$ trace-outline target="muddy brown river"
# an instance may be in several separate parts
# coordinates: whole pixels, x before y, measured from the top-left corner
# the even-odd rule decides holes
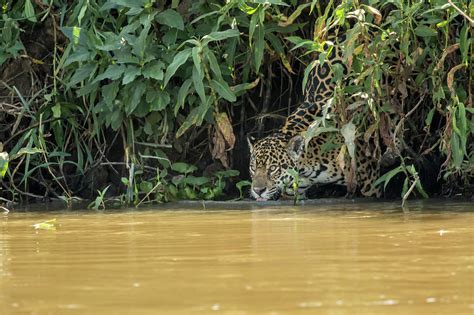
[[[253,203],[201,204],[174,204],[139,210],[101,211],[22,210],[0,215],[0,314],[304,314],[474,314],[474,203],[410,202],[409,211],[402,211],[396,203],[315,203],[297,207],[279,204],[257,206]],[[32,225],[56,218],[44,229],[37,229]]]

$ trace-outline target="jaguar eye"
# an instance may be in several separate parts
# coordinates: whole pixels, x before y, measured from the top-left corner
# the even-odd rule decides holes
[[[272,172],[276,171],[277,167],[276,165],[271,165],[268,170],[268,171],[272,173]]]

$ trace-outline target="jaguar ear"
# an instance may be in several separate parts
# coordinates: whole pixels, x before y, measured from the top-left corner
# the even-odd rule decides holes
[[[303,137],[301,135],[297,135],[295,136],[289,140],[287,147],[287,151],[291,158],[296,162],[300,157],[304,151],[305,142]]]
[[[251,153],[253,150],[253,145],[255,141],[255,138],[251,136],[247,136],[247,140],[249,147]]]

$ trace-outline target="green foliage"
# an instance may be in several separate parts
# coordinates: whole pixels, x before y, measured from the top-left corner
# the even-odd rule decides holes
[[[104,209],[106,208],[105,201],[105,195],[110,186],[105,187],[102,191],[98,191],[98,195],[95,200],[91,203],[89,204],[88,208],[94,209],[95,210]]]
[[[199,170],[188,162],[211,156],[222,161],[234,146],[232,128],[237,113],[241,113],[240,124],[252,118],[272,96],[271,70],[281,69],[281,86],[293,81],[291,75],[303,77],[302,84],[307,83],[309,71],[316,62],[323,62],[336,45],[343,45],[345,62],[352,69],[346,78],[341,67],[334,67],[337,85],[335,102],[328,105],[333,111],[314,123],[308,132],[308,139],[324,132],[341,132],[340,127],[346,126],[345,149],[351,156],[361,153],[354,152],[353,143],[361,138],[374,145],[374,158],[380,158],[380,147],[393,145],[390,139],[400,139],[410,150],[397,153],[405,164],[389,173],[403,172],[407,178],[405,194],[413,187],[423,195],[414,163],[421,155],[438,154],[445,158],[442,174],[446,181],[469,183],[474,178],[474,114],[472,101],[474,40],[473,29],[466,17],[473,16],[474,4],[454,0],[455,8],[442,0],[414,2],[392,1],[304,1],[286,0],[175,1],[167,2],[147,0],[15,1],[3,0],[0,21],[0,66],[3,74],[15,73],[15,62],[19,63],[31,85],[25,88],[11,77],[1,77],[0,96],[8,106],[0,115],[1,130],[6,130],[3,151],[9,155],[8,164],[1,158],[0,173],[9,188],[8,196],[12,199],[24,196],[40,198],[44,196],[71,198],[90,185],[88,180],[101,167],[122,180],[121,195],[124,202],[166,201],[174,198],[211,199],[222,196],[226,179],[235,175],[220,172],[209,178],[195,175]],[[28,36],[44,41],[47,54],[40,54]],[[347,102],[347,95],[364,95],[370,96],[366,102]],[[231,119],[227,126],[218,126],[215,118],[224,113]],[[306,71],[297,72],[301,62],[307,65]],[[392,176],[387,175],[378,181],[387,183]],[[227,131],[220,139],[218,130],[222,127]],[[262,106],[253,109],[248,99]],[[101,192],[108,182],[93,189]],[[336,35],[346,34],[345,40],[339,40]],[[242,197],[243,182],[238,188]]]
[[[172,163],[170,168],[158,169],[155,178],[147,180],[142,177],[141,173],[137,173],[134,183],[132,199],[127,200],[127,196],[122,195],[123,203],[133,202],[137,206],[145,203],[154,202],[162,203],[172,200],[186,199],[191,200],[212,200],[223,196],[227,178],[239,176],[239,171],[232,170],[217,172],[211,177],[191,175],[198,169],[193,165],[181,162]],[[122,178],[123,184],[127,185],[131,184],[128,179]],[[168,175],[168,170],[175,173],[170,178]]]
[[[299,185],[300,181],[299,174],[295,169],[288,169],[287,172],[292,178],[292,182],[291,187],[289,187],[292,192],[293,196],[293,200],[295,205],[302,199],[302,197],[299,192]]]
[[[18,9],[18,4],[17,6],[17,10],[13,11],[13,14],[6,14],[8,11],[8,6],[4,3],[2,3],[2,14],[0,18],[0,28],[2,31],[0,37],[0,67],[7,59],[18,57],[20,53],[24,51],[25,48],[19,38],[21,30],[18,24],[17,19],[25,16]]]
[[[248,187],[251,186],[251,182],[247,180],[243,180],[236,183],[236,187],[239,191],[239,199],[243,199],[244,197],[244,190],[243,192],[244,187]]]
[[[8,169],[9,161],[9,157],[8,153],[4,152],[2,152],[3,150],[3,146],[0,142],[0,179],[2,179],[5,175]]]
[[[326,105],[333,108],[329,119],[342,127],[340,132],[344,135],[349,154],[353,157],[351,142],[343,132],[348,120],[355,124],[359,136],[374,147],[373,158],[380,159],[378,135],[383,137],[384,144],[395,147],[402,163],[379,179],[376,184],[387,183],[398,173],[403,172],[406,178],[402,194],[404,200],[416,189],[421,196],[426,196],[414,165],[407,166],[405,161],[419,160],[437,150],[446,157],[442,171],[446,180],[461,177],[461,182],[468,183],[473,181],[474,135],[469,127],[474,123],[472,93],[474,52],[473,29],[465,15],[459,12],[472,12],[474,5],[460,2],[450,5],[443,1],[409,3],[398,1],[383,2],[371,1],[366,4],[359,4],[354,1],[343,1],[338,6],[332,6],[332,11],[325,10],[316,20],[313,40],[291,36],[286,38],[295,45],[293,49],[302,48],[308,53],[319,52],[319,60],[314,61],[306,68],[303,85],[307,82],[309,72],[316,62],[322,63],[335,45],[342,45],[344,49],[344,62],[352,67],[349,77],[343,80],[342,73],[336,66],[333,70],[337,81],[336,103]],[[324,116],[322,122],[316,121],[307,131],[307,141],[327,129]],[[365,94],[369,96],[367,101],[347,101],[347,94],[352,96]],[[394,139],[400,140],[407,151],[400,152]],[[345,40],[341,42],[330,33],[345,34]],[[437,121],[433,124],[434,116]]]

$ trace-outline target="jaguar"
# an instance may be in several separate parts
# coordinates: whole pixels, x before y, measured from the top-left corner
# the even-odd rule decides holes
[[[278,131],[259,140],[247,136],[250,152],[250,158],[249,169],[251,177],[251,195],[258,201],[262,201],[292,196],[297,193],[304,199],[308,188],[313,185],[320,184],[333,184],[346,186],[355,183],[357,187],[348,187],[348,190],[358,190],[363,196],[380,196],[380,189],[372,186],[379,175],[379,166],[377,161],[365,155],[367,145],[361,140],[355,140],[356,150],[355,164],[352,168],[356,170],[355,178],[351,170],[351,163],[341,163],[340,155],[344,137],[339,133],[323,133],[306,141],[305,132],[318,116],[324,116],[331,112],[331,106],[327,106],[333,97],[336,85],[334,81],[335,65],[340,64],[345,75],[349,70],[342,60],[342,53],[337,47],[333,47],[332,52],[323,63],[316,61],[309,73],[307,82],[303,92],[303,101],[285,121],[282,127]]]

